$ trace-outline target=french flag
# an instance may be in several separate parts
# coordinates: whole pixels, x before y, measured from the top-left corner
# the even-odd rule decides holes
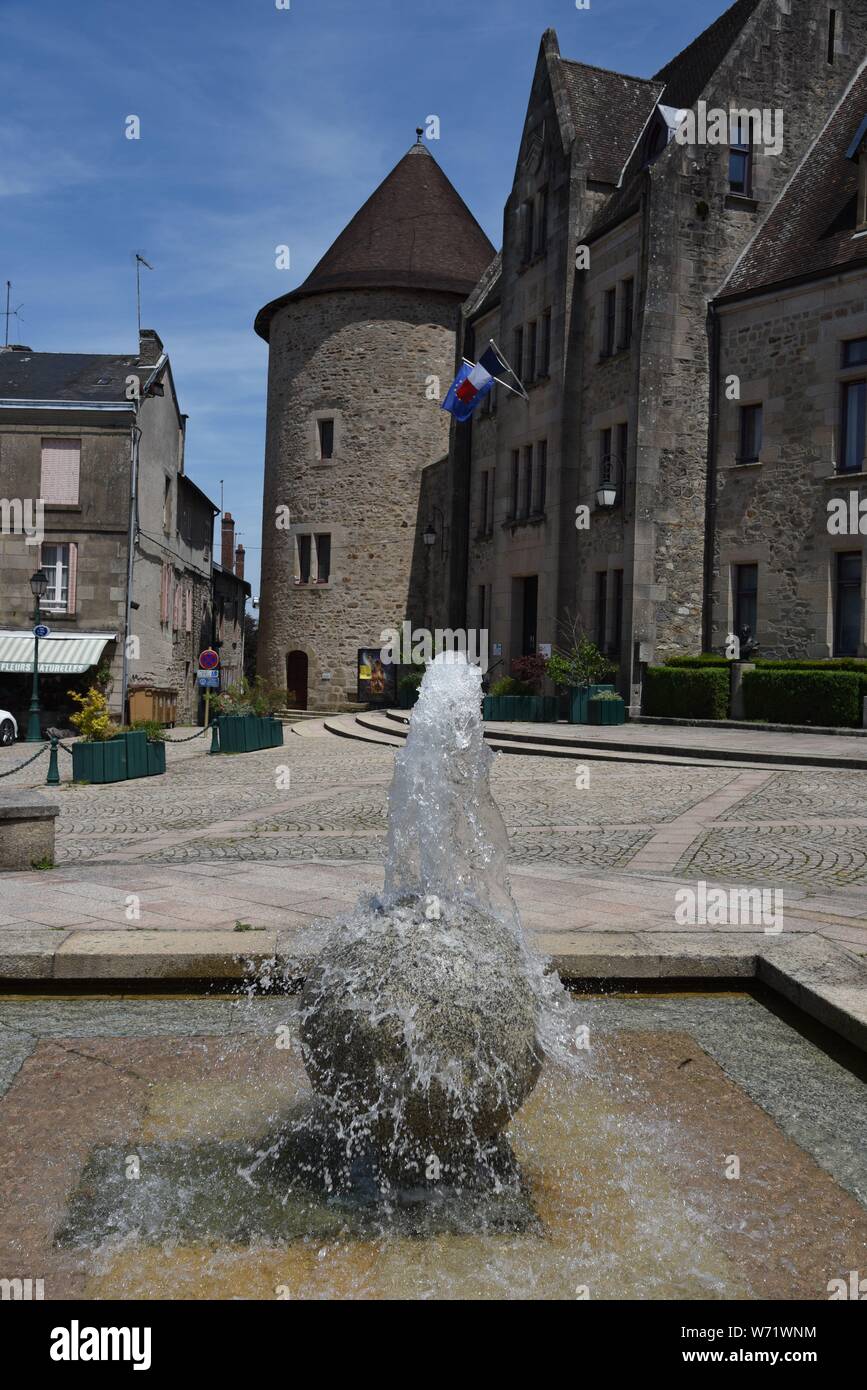
[[[465,421],[470,418],[473,412],[480,402],[492,389],[498,372],[503,365],[494,347],[490,345],[474,366],[463,363],[441,407],[450,413],[459,421]]]

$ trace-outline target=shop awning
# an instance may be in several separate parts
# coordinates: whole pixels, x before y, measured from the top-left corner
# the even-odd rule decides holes
[[[116,633],[53,633],[39,641],[39,674],[79,674],[85,672],[98,663],[106,645],[116,640]],[[35,638],[31,632],[0,630],[0,672],[30,673],[33,668]]]

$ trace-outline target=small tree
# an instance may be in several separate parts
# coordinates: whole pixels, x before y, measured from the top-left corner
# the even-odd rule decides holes
[[[617,666],[602,653],[598,647],[578,625],[577,621],[567,614],[567,619],[563,626],[566,637],[566,646],[555,648],[547,663],[547,674],[557,687],[578,687],[611,682],[616,674]]]

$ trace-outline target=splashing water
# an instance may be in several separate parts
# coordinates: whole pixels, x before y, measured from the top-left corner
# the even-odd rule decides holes
[[[396,754],[394,776],[389,796],[389,824],[383,905],[387,907],[413,896],[449,903],[462,902],[502,922],[514,932],[519,929],[518,914],[508,886],[506,863],[508,832],[490,793],[489,778],[493,755],[485,743],[480,708],[482,674],[480,668],[468,663],[463,652],[440,652],[424,675],[405,746]]]

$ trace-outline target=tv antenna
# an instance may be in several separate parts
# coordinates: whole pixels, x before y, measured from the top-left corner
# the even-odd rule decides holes
[[[140,274],[142,265],[151,270],[155,269],[145,258],[140,252],[135,252],[137,301],[137,321],[139,338],[141,334],[141,301]]]
[[[10,309],[11,289],[11,280],[6,280],[5,337],[5,341],[4,345],[8,347],[9,341],[9,322],[10,318],[15,318],[21,321],[20,310],[24,304],[20,304],[14,309]]]

